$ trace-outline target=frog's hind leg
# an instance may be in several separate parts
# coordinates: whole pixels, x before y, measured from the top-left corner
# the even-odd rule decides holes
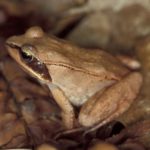
[[[117,82],[110,87],[108,88],[101,94],[98,92],[86,102],[83,106],[80,111],[79,118],[79,123],[84,126],[87,127],[91,127],[97,124],[99,125],[92,129],[96,129],[118,117],[121,114],[127,110],[136,97],[138,93],[142,83],[142,77],[140,73],[136,72],[132,73],[131,73],[126,76],[121,80]]]
[[[112,120],[118,116],[117,114],[118,113],[114,114],[113,115],[109,117],[104,119],[104,120],[97,124],[89,128],[86,128],[88,129],[84,132],[83,136],[86,136],[87,134],[92,132],[98,129],[104,125],[105,125],[109,122],[111,121],[109,120]]]

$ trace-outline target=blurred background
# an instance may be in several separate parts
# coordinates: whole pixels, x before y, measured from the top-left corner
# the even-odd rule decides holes
[[[35,25],[41,26],[44,30],[50,34],[54,34],[59,37],[64,38],[74,43],[84,47],[100,48],[108,50],[121,51],[132,54],[135,43],[142,38],[147,37],[150,33],[150,0],[129,0],[131,1],[123,0],[104,0],[106,1],[98,0],[42,0],[44,1],[38,0],[0,0],[0,36],[7,37],[14,34],[18,34],[22,33],[29,27]]]
[[[143,150],[150,149],[150,74],[150,0],[66,0],[0,0],[0,147],[5,149],[10,148],[35,148],[39,150],[52,150],[52,148],[64,150],[70,149],[75,149],[79,150],[86,149],[95,150],[99,149],[110,150]],[[50,99],[48,89],[42,86],[35,80],[22,71],[22,69],[9,56],[5,47],[5,41],[9,36],[23,34],[30,26],[40,26],[47,34],[51,35],[51,34],[71,42],[81,47],[90,48],[96,48],[101,49],[115,55],[121,55],[128,56],[135,59],[139,62],[141,67],[137,70],[142,73],[144,79],[142,88],[136,102],[131,106],[129,110],[122,115],[115,121],[91,134],[86,137],[82,136],[84,131],[76,132],[71,132],[67,134],[60,134],[64,127],[61,121],[59,108],[55,103],[52,97]]]

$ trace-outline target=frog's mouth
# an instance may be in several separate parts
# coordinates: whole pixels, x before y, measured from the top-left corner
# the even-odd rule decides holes
[[[51,78],[49,74],[48,70],[45,64],[39,61],[36,57],[27,55],[27,54],[22,51],[21,46],[19,46],[15,44],[9,43],[7,41],[6,45],[10,55],[23,67],[25,71],[30,73],[30,74],[34,76],[40,80],[43,80],[45,82],[51,82]]]

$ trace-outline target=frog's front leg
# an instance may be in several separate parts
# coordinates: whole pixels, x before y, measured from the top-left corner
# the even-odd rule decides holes
[[[55,100],[57,104],[58,104],[62,111],[62,117],[64,124],[67,129],[72,129],[74,126],[75,119],[75,115],[73,107],[70,103],[69,101],[61,89],[60,89],[56,86],[52,85],[48,85]]]
[[[116,118],[121,114],[127,110],[133,101],[136,97],[138,93],[142,83],[142,77],[140,73],[134,72],[135,73],[131,73],[123,78],[123,79],[117,82],[110,87],[108,88],[102,93],[99,91],[86,102],[81,109],[79,116],[79,123],[84,126],[89,127],[97,124],[97,127],[99,127],[107,123]]]

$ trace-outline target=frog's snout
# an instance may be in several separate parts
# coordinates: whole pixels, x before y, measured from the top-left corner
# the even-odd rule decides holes
[[[6,47],[11,48],[15,48],[15,49],[21,46],[15,42],[15,40],[17,36],[13,36],[9,38],[6,40]]]

